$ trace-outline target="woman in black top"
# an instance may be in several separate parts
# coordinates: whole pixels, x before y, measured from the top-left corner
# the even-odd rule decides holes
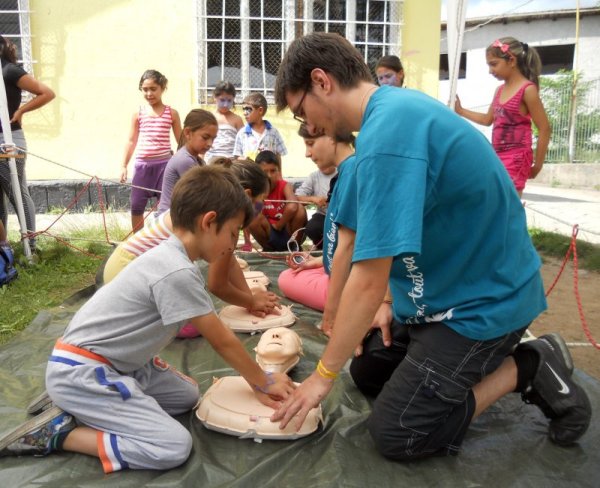
[[[44,84],[36,80],[17,64],[16,46],[10,40],[0,36],[0,58],[2,66],[2,74],[5,86],[13,143],[20,147],[26,149],[26,143],[21,124],[23,114],[39,108],[51,101],[55,96],[54,92]],[[23,201],[27,230],[35,233],[35,207],[28,190],[25,172],[25,157],[16,159],[18,177]],[[5,195],[9,197],[14,208],[15,201],[10,178],[10,169],[5,159],[0,165],[0,219],[6,228],[7,221],[7,211]],[[32,93],[33,97],[21,106],[21,94],[23,90]],[[4,135],[0,126],[0,144],[5,142]],[[31,250],[35,250],[35,241],[31,238],[30,242]]]

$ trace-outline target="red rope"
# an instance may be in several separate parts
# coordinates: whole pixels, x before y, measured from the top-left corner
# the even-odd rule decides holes
[[[578,309],[580,317],[584,332],[589,341],[596,349],[600,349],[600,345],[594,339],[590,331],[585,318],[579,292],[578,281],[578,260],[577,251],[575,243],[577,232],[576,226],[574,226],[573,238],[572,242],[573,252],[573,266],[574,272],[573,276],[574,284],[574,290]]]
[[[94,254],[72,244],[67,240],[51,233],[49,231],[79,200],[83,194],[87,191],[93,181],[96,180],[96,184],[98,195],[98,201],[101,209],[103,222],[104,231],[107,243],[111,243],[106,222],[106,208],[102,192],[102,186],[100,180],[94,176],[87,182],[60,214],[50,225],[43,230],[35,232],[27,233],[22,237],[32,238],[43,234],[54,239],[63,244],[84,254],[97,259],[103,259],[103,257]]]
[[[100,207],[102,215],[103,223],[104,230],[107,243],[111,244],[111,243],[106,222],[106,208],[103,196],[102,189],[102,185],[98,177],[95,177],[96,181],[96,185],[98,194],[98,203]]]
[[[578,283],[578,260],[576,244],[576,240],[578,233],[579,227],[576,223],[573,227],[571,242],[559,271],[554,281],[547,291],[546,293],[546,297],[550,294],[561,275],[569,258],[573,253],[573,273],[574,293],[583,329],[588,340],[596,349],[600,349],[600,345],[594,339],[590,331],[585,318],[580,295]]]

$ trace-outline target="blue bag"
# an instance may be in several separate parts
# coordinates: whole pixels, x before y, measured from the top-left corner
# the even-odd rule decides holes
[[[14,257],[12,249],[8,246],[0,246],[0,287],[4,286],[17,278],[18,272],[14,265]]]

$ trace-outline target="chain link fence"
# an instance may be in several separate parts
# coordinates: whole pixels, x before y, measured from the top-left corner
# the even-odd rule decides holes
[[[600,162],[600,79],[585,80],[579,79],[577,83],[576,96],[573,96],[574,72],[559,72],[559,74],[549,77],[542,77],[540,95],[552,127],[551,137],[546,158],[546,162]]]
[[[212,90],[218,81],[227,79],[237,87],[239,102],[250,92],[260,92],[272,101],[276,74],[287,47],[294,39],[310,32],[336,32],[347,38],[362,53],[367,63],[373,70],[377,60],[383,55],[400,53],[403,0],[200,0],[197,2],[198,20],[198,103],[208,103],[212,102]]]

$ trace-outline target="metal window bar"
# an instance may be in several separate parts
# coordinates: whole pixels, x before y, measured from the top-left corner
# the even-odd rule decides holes
[[[14,23],[13,28],[14,32],[0,32],[6,38],[16,41],[19,57],[18,62],[23,65],[23,69],[29,73],[33,74],[33,66],[34,62],[32,53],[31,42],[30,17],[31,12],[29,6],[29,0],[16,0],[13,2],[14,8],[10,8],[7,4],[7,2],[3,2],[4,9],[0,10],[0,15],[5,16],[16,15],[18,19],[18,24]],[[32,96],[28,92],[24,92],[24,98]]]
[[[238,102],[251,91],[259,91],[271,100],[278,66],[288,46],[297,36],[319,30],[337,32],[347,37],[361,52],[366,62],[372,67],[380,56],[386,54],[399,54],[401,50],[400,35],[402,24],[402,0],[367,0],[363,3],[351,0],[268,0],[235,2],[231,0],[197,0],[198,83],[197,90],[199,103],[211,102],[211,91],[218,79],[229,79],[238,89]]]

